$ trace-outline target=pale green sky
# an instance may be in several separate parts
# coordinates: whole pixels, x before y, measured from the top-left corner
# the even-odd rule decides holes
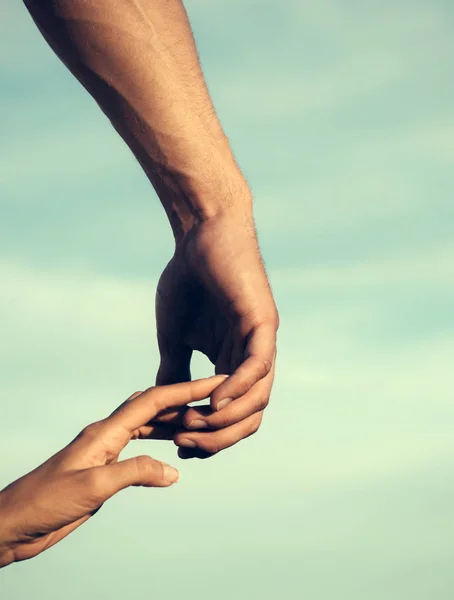
[[[32,561],[4,569],[0,574],[0,598],[16,600],[122,599],[132,594],[167,600],[275,600],[449,600],[453,597],[454,507],[454,389],[452,369],[454,358],[454,4],[444,1],[287,0],[283,2],[240,0],[189,0],[186,4],[193,24],[206,77],[225,130],[254,193],[260,240],[282,317],[275,391],[260,433],[209,461],[179,462],[172,444],[144,442],[134,453],[148,452],[181,468],[181,482],[169,490],[129,489],[107,503],[94,519],[61,544]],[[154,286],[172,251],[171,235],[161,206],[142,172],[97,107],[48,49],[19,1],[3,0],[0,9],[0,105],[2,122],[0,144],[0,343],[2,412],[0,422],[0,486],[25,473],[65,444],[88,422],[103,417],[133,391],[152,385],[158,363],[153,312]],[[208,375],[207,363],[200,358],[193,375]]]

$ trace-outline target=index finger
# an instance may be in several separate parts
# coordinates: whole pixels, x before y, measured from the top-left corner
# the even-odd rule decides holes
[[[109,425],[119,425],[131,432],[151,421],[158,413],[168,408],[182,406],[194,401],[202,400],[208,397],[215,388],[226,378],[222,375],[217,375],[212,377],[164,386],[158,386],[150,388],[128,402],[124,403],[105,420]]]
[[[271,323],[264,323],[254,329],[246,348],[245,353],[245,361],[235,370],[233,374],[214,390],[211,396],[211,406],[213,410],[220,410],[231,401],[244,395],[259,381],[270,373],[274,361],[276,350],[276,327]]]

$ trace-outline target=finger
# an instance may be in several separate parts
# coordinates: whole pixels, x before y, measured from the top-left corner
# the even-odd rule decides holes
[[[216,431],[210,431],[206,432],[202,431],[181,431],[176,434],[174,438],[174,443],[178,446],[187,449],[194,449],[204,451],[212,455],[233,445],[255,433],[259,427],[262,419],[263,412],[252,415],[239,423],[227,428]]]
[[[173,427],[181,427],[183,424],[183,418],[185,413],[188,409],[187,405],[182,407],[173,408],[163,411],[156,415],[152,422],[157,423],[164,424]]]
[[[276,361],[274,360],[271,372],[264,379],[260,381],[246,394],[220,411],[213,411],[210,405],[206,405],[194,407],[185,406],[174,409],[169,409],[157,415],[152,423],[164,423],[175,428],[202,429],[217,429],[227,427],[242,420],[248,416],[262,410],[268,405],[274,378]],[[217,371],[221,370],[217,363]],[[198,421],[196,423],[190,424],[194,421]]]
[[[205,459],[213,456],[211,453],[195,448],[194,449],[190,448],[179,447],[177,452],[178,458],[185,460],[195,458],[201,459]]]
[[[224,376],[218,376],[165,386],[152,387],[130,401],[124,403],[111,415],[106,420],[107,425],[121,426],[132,434],[137,429],[149,423],[157,414],[166,409],[183,405],[207,398],[216,386],[222,382]]]
[[[128,403],[132,400],[139,396],[144,392],[142,391],[137,391],[130,396],[120,405],[109,415],[112,416],[118,412]]]
[[[215,370],[216,374],[224,374],[229,375],[233,373],[233,369],[231,367],[232,338],[230,330],[228,330],[223,340],[220,352],[216,361],[215,366]]]
[[[192,355],[192,349],[185,344],[179,343],[175,344],[164,341],[163,337],[158,335],[158,342],[160,353],[160,364],[156,378],[156,385],[167,385],[191,380],[190,363]]]
[[[132,433],[132,439],[149,439],[172,440],[177,428],[182,426],[185,407],[176,409],[170,409],[162,412],[152,421],[136,429]],[[112,415],[116,413],[127,404],[142,394],[144,392],[135,392],[112,413]]]
[[[247,393],[257,382],[267,376],[272,367],[275,354],[276,340],[276,330],[274,325],[270,323],[264,323],[256,328],[252,333],[245,350],[245,360],[228,379],[215,390],[211,396],[210,404],[214,410],[220,410],[229,404],[232,400],[240,397]]]
[[[234,344],[232,350],[231,356],[230,373],[234,373],[237,368],[244,362],[245,355],[245,351],[247,342],[248,341],[241,337],[236,339]]]
[[[263,379],[258,382],[243,396],[233,401],[220,411],[213,411],[210,406],[205,406],[189,407],[183,416],[183,427],[189,430],[220,429],[228,427],[241,421],[252,415],[265,409],[269,402],[274,376],[275,364],[274,362],[271,372]]]
[[[172,440],[174,436],[177,429],[175,426],[171,426],[158,424],[154,423],[149,423],[133,431],[133,439],[142,440]]]
[[[179,480],[179,472],[168,464],[155,460],[146,455],[142,455],[100,467],[89,469],[89,484],[96,495],[103,502],[119,491],[130,486],[159,487],[168,487]]]

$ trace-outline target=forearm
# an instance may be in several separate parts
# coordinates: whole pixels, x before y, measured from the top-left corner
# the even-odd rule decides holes
[[[238,205],[249,210],[251,201],[248,187],[235,160],[217,117],[204,80],[188,18],[181,0],[33,0],[24,0],[28,9],[47,41],[61,59],[91,94],[135,155],[155,189],[166,211],[176,236],[191,228],[194,223],[214,216],[226,208]]]

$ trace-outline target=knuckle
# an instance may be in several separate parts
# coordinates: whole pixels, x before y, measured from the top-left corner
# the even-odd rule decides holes
[[[215,421],[213,420],[211,424],[212,427],[220,428],[221,429],[229,427],[237,422],[237,419],[236,419],[234,414],[230,412],[230,413],[216,415],[217,417]]]
[[[261,424],[261,415],[260,417],[255,419],[251,420],[251,424],[249,426],[248,431],[248,435],[252,435],[256,433],[258,430]]]
[[[79,435],[84,439],[90,440],[95,438],[99,435],[102,425],[102,421],[98,421],[89,424],[81,431]]]
[[[152,459],[148,456],[144,455],[140,455],[135,458],[134,463],[134,467],[137,473],[137,480],[141,480],[151,473],[150,472],[152,469]]]
[[[259,367],[259,373],[261,377],[262,378],[269,374],[271,370],[272,366],[272,361],[268,359],[262,359],[260,364]]]
[[[102,499],[104,495],[105,491],[105,487],[102,476],[101,472],[97,470],[92,468],[87,470],[84,475],[84,488],[88,491],[90,496],[94,501],[98,501]]]
[[[252,378],[253,377],[248,377],[248,378],[244,380],[244,389],[242,390],[245,395],[249,390],[251,390],[258,380],[262,379],[265,376],[261,374],[263,373],[256,373],[256,376]]]
[[[210,436],[205,439],[198,444],[201,449],[211,454],[216,454],[220,451],[220,447],[218,441],[217,441],[215,436]]]
[[[145,390],[144,394],[146,394],[150,403],[154,406],[156,411],[159,412],[165,407],[165,394],[158,393],[158,386],[151,386]]]
[[[274,307],[262,318],[261,323],[271,325],[276,332],[279,329],[280,321],[280,316],[276,306]]]
[[[259,400],[257,408],[257,412],[263,410],[268,406],[270,398],[269,396],[264,396],[266,397],[263,397]]]

